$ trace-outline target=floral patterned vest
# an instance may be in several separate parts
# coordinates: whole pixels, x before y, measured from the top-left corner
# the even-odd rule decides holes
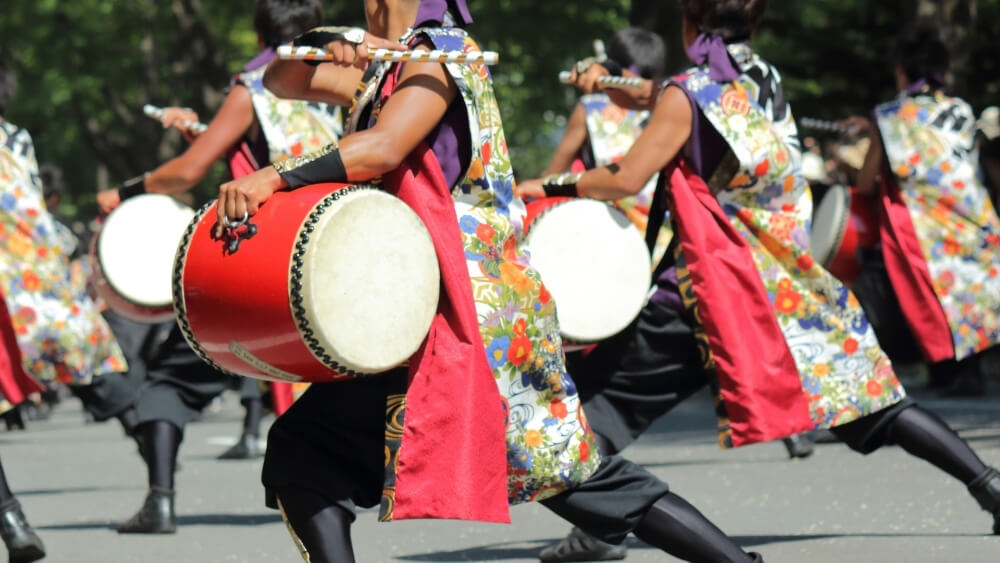
[[[897,403],[905,395],[856,298],[841,282],[817,264],[808,253],[812,210],[811,192],[801,170],[801,150],[793,117],[783,93],[779,72],[752,52],[747,44],[730,44],[728,50],[743,71],[739,79],[730,83],[713,82],[706,67],[695,67],[673,82],[683,88],[725,142],[728,149],[715,171],[705,171],[707,183],[733,227],[747,243],[783,335],[796,364],[812,418],[818,428],[842,424]]]
[[[236,82],[245,86],[249,90],[255,113],[268,146],[270,163],[276,162],[314,152],[339,139],[344,134],[340,108],[322,103],[278,98],[263,86],[263,76],[267,66],[238,75]]]
[[[895,176],[903,199],[906,204],[933,283],[933,288],[950,326],[957,360],[1000,343],[1000,221],[986,189],[977,176],[978,156],[974,146],[976,120],[970,106],[961,99],[949,97],[940,92],[906,96],[877,107],[875,113],[889,167]]]

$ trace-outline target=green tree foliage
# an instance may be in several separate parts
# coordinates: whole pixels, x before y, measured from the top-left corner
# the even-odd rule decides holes
[[[94,189],[150,169],[185,148],[182,139],[141,114],[142,104],[191,106],[208,120],[220,103],[229,80],[258,51],[251,20],[254,1],[164,0],[7,0],[0,15],[0,55],[12,61],[22,85],[6,117],[33,132],[41,161],[52,161],[63,167],[72,196],[63,212],[92,215]],[[956,91],[979,108],[1000,101],[1000,70],[996,55],[1000,29],[1000,0],[892,0],[884,3],[859,0],[772,0],[763,27],[754,40],[755,47],[782,71],[796,114],[836,118],[869,111],[873,105],[894,95],[890,58],[894,37],[901,26],[923,15],[943,24],[962,64],[955,74]],[[470,30],[485,48],[501,52],[501,64],[493,69],[511,151],[523,177],[543,169],[577,95],[556,81],[557,74],[575,60],[592,54],[592,40],[606,38],[629,23],[661,32],[670,47],[669,57],[675,71],[687,63],[680,42],[680,12],[675,0],[589,0],[585,2],[541,2],[525,0],[469,0],[476,21]],[[324,1],[329,22],[355,24],[364,22],[361,0]],[[211,195],[222,176],[222,167],[199,188],[202,196]]]

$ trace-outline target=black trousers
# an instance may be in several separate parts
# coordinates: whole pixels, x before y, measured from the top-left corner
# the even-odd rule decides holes
[[[616,453],[636,439],[654,422],[700,389],[716,386],[713,373],[706,369],[695,334],[694,323],[688,314],[677,307],[651,300],[644,308],[635,322],[623,332],[602,343],[586,356],[577,355],[571,359],[569,366],[581,395],[584,407],[593,430],[604,438],[611,448],[610,453]],[[904,409],[913,405],[913,401],[905,400],[899,404],[833,430],[851,448],[867,454],[886,444],[888,424]]]
[[[90,386],[75,386],[73,391],[97,420],[104,420],[131,408],[135,409],[137,416],[136,424],[158,420],[164,420],[181,429],[198,415],[212,399],[230,387],[234,381],[231,376],[218,372],[200,360],[186,343],[176,323],[147,324],[139,323],[108,313],[106,317],[129,362],[129,372],[98,377]]]
[[[385,430],[387,397],[405,390],[406,370],[396,370],[388,373],[347,382],[313,385],[271,426],[262,475],[269,507],[276,508],[276,496],[282,490],[307,489],[352,512],[355,506],[372,507],[380,503],[385,475]],[[636,526],[652,504],[668,492],[668,486],[644,469],[616,455],[605,458],[593,477],[580,486],[541,502],[559,515],[607,541],[620,542]]]

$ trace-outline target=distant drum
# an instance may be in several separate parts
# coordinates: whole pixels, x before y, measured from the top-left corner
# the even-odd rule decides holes
[[[854,284],[863,266],[861,249],[874,249],[880,240],[879,223],[872,198],[863,196],[857,189],[836,185],[827,191],[816,211],[813,222],[810,246],[810,253],[817,262],[839,279],[849,285]]]
[[[91,248],[95,270],[95,290],[111,309],[125,317],[136,321],[153,323],[170,320],[174,314],[171,284],[174,257],[184,231],[195,214],[193,209],[166,195],[148,194],[124,200],[104,221]]]
[[[547,198],[527,204],[526,234],[521,245],[529,253],[532,266],[540,273],[543,282],[555,301],[561,332],[569,348],[598,342],[623,330],[637,317],[648,297],[651,280],[651,259],[644,239],[632,222],[620,211],[607,203],[590,199],[568,198]]]
[[[191,346],[203,359],[224,371],[264,380],[326,382],[383,372],[406,363],[424,341],[438,306],[440,274],[434,246],[426,227],[413,210],[401,200],[370,185],[320,184],[274,194],[247,223],[229,231],[222,241],[211,237],[216,223],[215,203],[203,208],[189,226],[176,256],[174,295],[178,321]]]

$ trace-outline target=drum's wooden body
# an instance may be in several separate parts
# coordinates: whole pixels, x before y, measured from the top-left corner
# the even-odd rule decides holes
[[[850,286],[855,282],[863,266],[861,249],[874,249],[879,242],[879,223],[873,199],[862,195],[857,189],[840,186],[832,186],[825,194],[816,212],[811,238],[810,251],[814,258],[836,277]]]
[[[124,317],[140,322],[155,323],[169,321],[174,315],[171,282],[175,253],[186,227],[195,215],[194,210],[168,196],[155,194],[146,194],[123,201],[102,223],[100,231],[92,240],[90,251],[94,268],[94,289],[109,307]]]
[[[521,245],[529,253],[532,266],[540,273],[543,282],[555,300],[561,332],[569,350],[577,349],[612,336],[624,329],[638,316],[648,297],[652,270],[649,253],[643,238],[632,222],[620,211],[607,203],[589,199],[569,198],[547,198],[527,204],[526,232]]]
[[[251,220],[255,235],[241,240],[235,252],[229,252],[227,242],[213,239],[210,232],[216,223],[215,203],[203,209],[190,225],[176,256],[174,284],[175,305],[180,326],[192,347],[204,359],[224,371],[265,380],[323,382],[385,371],[406,362],[425,338],[437,306],[440,279],[434,247],[422,222],[404,202],[373,187],[324,184],[275,193]]]

